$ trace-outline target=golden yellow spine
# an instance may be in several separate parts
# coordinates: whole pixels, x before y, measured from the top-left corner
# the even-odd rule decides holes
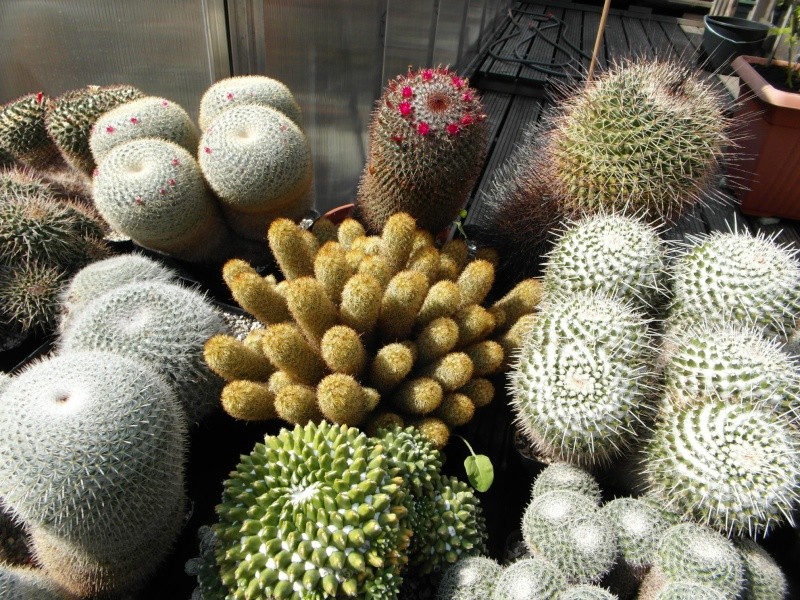
[[[366,351],[359,335],[354,329],[343,325],[337,325],[327,330],[323,336],[320,344],[321,356],[330,370],[336,373],[341,373],[358,377],[366,366]]]
[[[357,272],[367,274],[373,276],[380,283],[383,288],[387,286],[394,274],[386,261],[383,257],[364,255],[357,268]]]
[[[300,384],[291,384],[282,388],[275,397],[275,409],[278,416],[285,421],[293,424],[304,425],[311,421],[318,422],[322,420],[323,416],[318,406],[315,388]]]
[[[495,303],[490,309],[497,319],[499,329],[506,330],[512,327],[519,318],[536,310],[541,300],[544,290],[541,278],[531,278],[522,281],[518,284],[502,298]]]
[[[381,429],[387,429],[395,427],[404,427],[405,423],[402,417],[396,413],[392,412],[381,412],[370,415],[365,430],[368,436],[376,436]]]
[[[267,382],[268,389],[276,396],[282,388],[292,384],[300,383],[288,373],[280,370],[272,374]]]
[[[457,344],[459,336],[459,329],[457,324],[451,318],[445,317],[440,317],[430,322],[421,330],[416,339],[416,345],[419,355],[419,362],[424,365],[432,362],[442,357],[452,350]]]
[[[357,220],[350,218],[346,219],[339,225],[337,237],[340,244],[347,250],[351,249],[353,241],[366,235],[365,229]]]
[[[409,375],[414,365],[414,352],[408,344],[396,343],[391,343],[379,349],[370,366],[367,382],[381,393],[385,394],[390,391]]]
[[[442,420],[449,428],[453,428],[461,426],[467,423],[472,419],[475,412],[475,407],[470,398],[462,393],[454,392],[445,394],[441,404],[434,414],[434,415]]]
[[[440,256],[439,252],[434,246],[424,246],[414,251],[410,257],[408,263],[408,270],[420,272],[425,275],[428,280],[430,286],[438,281]]]
[[[535,324],[537,317],[537,313],[533,313],[521,316],[508,331],[497,339],[503,348],[505,356],[505,365],[508,366],[515,360],[517,354],[523,343],[527,333]]]
[[[416,320],[417,314],[422,306],[428,291],[428,283],[426,277],[420,273],[408,271],[402,271],[393,277],[386,288],[382,297],[378,322],[378,328],[382,339],[395,341],[408,338],[412,331]]]
[[[455,281],[468,262],[468,251],[465,241],[459,238],[454,238],[445,243],[441,249],[439,269],[439,279],[447,279]]]
[[[396,213],[387,219],[382,232],[382,255],[389,266],[393,275],[404,269],[410,255],[414,242],[416,227],[416,223],[413,217],[405,213]]]
[[[446,424],[440,419],[436,417],[428,417],[416,420],[411,423],[414,426],[439,450],[443,449],[446,445],[450,436],[450,430]]]
[[[290,280],[301,277],[313,275],[313,255],[310,250],[308,240],[299,226],[289,219],[283,218],[278,218],[270,225],[267,236],[269,246],[277,263],[286,279]]]
[[[458,278],[457,283],[459,289],[461,301],[460,308],[472,304],[482,304],[491,289],[494,282],[495,274],[495,270],[491,263],[483,260],[476,260],[467,264]]]
[[[356,274],[346,283],[342,293],[340,308],[340,315],[342,323],[352,328],[362,335],[372,332],[377,322],[380,310],[383,289],[379,282],[372,276],[364,274]]]
[[[459,310],[453,317],[459,328],[459,338],[458,347],[462,348],[483,340],[491,334],[495,327],[495,317],[486,309],[478,305],[471,305]]]
[[[420,310],[417,316],[416,323],[423,326],[438,318],[451,316],[457,311],[460,304],[460,292],[456,282],[445,280],[436,283],[430,287]]]
[[[290,318],[285,299],[276,291],[276,286],[272,285],[257,273],[241,272],[230,278],[228,285],[233,298],[242,308],[264,324],[271,324],[285,321]]]
[[[337,240],[338,231],[336,225],[326,217],[319,217],[314,223],[311,228],[311,231],[317,239],[320,245],[323,245],[328,242]]]
[[[476,408],[481,408],[491,403],[494,396],[494,386],[488,379],[482,378],[474,378],[461,387],[458,392],[469,397]]]
[[[314,260],[314,275],[324,288],[326,293],[333,303],[339,305],[342,289],[353,273],[346,259],[345,252],[339,243],[334,241],[328,241],[321,247]]]
[[[485,340],[467,347],[463,351],[471,360],[474,367],[473,376],[477,377],[481,377],[495,373],[501,369],[504,362],[505,355],[502,345],[493,340]]]
[[[298,381],[314,385],[325,375],[325,364],[305,338],[300,330],[296,325],[289,323],[282,323],[270,326],[264,339],[264,350],[266,355],[275,366],[285,372]]]
[[[227,381],[242,380],[248,380],[266,382],[275,370],[263,353],[251,349],[242,342],[228,335],[215,335],[207,340],[204,346],[204,358],[206,363],[212,371]]]
[[[287,291],[286,301],[290,312],[310,343],[317,348],[326,331],[339,322],[337,307],[327,295],[323,286],[319,281],[312,277],[302,277],[290,281]]]
[[[335,373],[324,377],[317,387],[317,401],[322,414],[329,420],[335,423],[357,426],[363,421],[367,414],[366,400],[363,388],[353,377],[340,373]]]
[[[431,378],[438,382],[444,391],[451,392],[463,386],[471,379],[473,372],[473,367],[472,362],[466,354],[461,352],[452,352],[437,360],[426,368],[423,372],[426,376]]]
[[[437,381],[428,377],[417,377],[403,382],[392,395],[392,402],[401,411],[413,415],[426,415],[434,412],[442,402],[443,396],[443,390]]]
[[[229,382],[223,389],[221,395],[222,406],[226,413],[236,419],[252,421],[261,421],[276,418],[277,414],[275,407],[275,396],[265,383],[243,380]]]

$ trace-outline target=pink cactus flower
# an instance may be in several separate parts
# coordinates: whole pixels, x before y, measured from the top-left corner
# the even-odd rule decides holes
[[[401,102],[398,106],[399,111],[401,115],[405,116],[409,116],[410,115],[412,111],[412,107],[410,103],[410,102],[405,101],[407,102]]]
[[[417,131],[420,135],[424,136],[428,135],[430,131],[430,127],[427,123],[423,122],[420,122],[417,126]]]

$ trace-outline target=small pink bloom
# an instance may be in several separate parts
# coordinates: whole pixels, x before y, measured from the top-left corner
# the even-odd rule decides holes
[[[423,122],[420,122],[417,127],[417,131],[420,135],[424,136],[428,134],[430,131],[430,127],[427,123]]]
[[[453,123],[449,124],[448,124],[446,128],[447,132],[451,135],[456,135],[460,130],[460,128],[458,124]]]
[[[229,101],[234,99],[234,95],[232,92],[228,92],[226,95],[226,99],[229,100]]]
[[[105,131],[110,134],[115,132],[115,128],[113,126],[109,125],[110,126],[106,126]]]
[[[463,94],[462,98],[464,102],[471,102],[473,99],[473,97],[471,93],[468,92]]]
[[[169,106],[169,102],[165,100],[163,100],[162,103],[162,105],[166,107],[167,106]]]
[[[423,81],[429,81],[433,79],[433,71],[430,69],[424,69],[422,73],[422,77]]]
[[[93,177],[97,177],[99,175],[100,171],[98,167],[97,167],[93,170],[92,175]]]
[[[35,98],[36,103],[41,104],[42,104],[44,97],[43,91],[42,93],[41,91],[36,94],[36,100]]]
[[[392,141],[393,141],[399,144],[403,141],[404,137],[402,135],[396,134],[391,136]]]
[[[457,76],[453,76],[451,79],[453,86],[457,88],[457,89],[461,89],[462,88],[464,84],[464,80],[461,78]]]
[[[467,126],[472,124],[473,122],[474,124],[474,119],[471,115],[467,114],[465,114],[461,119],[460,121],[461,125]]]
[[[134,124],[138,124],[139,122],[138,118],[136,117],[131,117],[130,122]]]
[[[166,194],[166,190],[164,188],[160,188],[159,191],[161,195],[165,195]]]
[[[408,86],[404,86],[402,90],[402,97],[404,98],[408,98],[412,97],[413,93],[412,87]]]
[[[410,115],[412,111],[412,107],[410,103],[406,101],[405,101],[403,102],[402,102],[398,105],[399,111],[401,115],[406,116]]]
[[[176,183],[175,179],[172,179],[172,178],[168,180],[169,185],[171,186],[175,186],[176,184]]]
[[[139,205],[143,205],[144,203],[141,197],[140,196],[136,196],[134,200],[135,204]]]
[[[205,148],[204,146],[204,151],[206,154],[210,154],[212,153],[212,149],[210,147],[206,146]]]
[[[180,164],[180,160],[177,158],[173,158],[171,162],[171,163],[173,166],[177,166]]]

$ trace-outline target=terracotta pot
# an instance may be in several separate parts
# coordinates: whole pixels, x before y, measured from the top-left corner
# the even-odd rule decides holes
[[[355,206],[353,202],[335,207],[321,216],[328,219],[335,224],[340,224],[344,220],[352,215],[353,210]]]
[[[736,122],[743,123],[745,138],[741,141],[742,169],[746,174],[752,175],[752,180],[744,182],[744,189],[738,190],[737,195],[741,201],[741,209],[745,214],[800,219],[800,93],[784,92],[773,87],[753,68],[753,64],[765,65],[767,59],[741,55],[732,62],[733,73],[740,77],[740,99],[735,116]],[[774,65],[787,66],[786,61],[773,61]]]

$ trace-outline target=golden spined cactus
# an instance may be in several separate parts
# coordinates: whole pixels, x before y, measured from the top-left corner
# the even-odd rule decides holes
[[[330,241],[337,241],[338,237],[338,227],[329,219],[325,217],[321,217],[315,221],[311,228],[311,231],[321,245],[323,245]]]
[[[314,276],[322,285],[328,297],[337,305],[341,300],[341,296],[344,286],[353,274],[353,270],[346,260],[346,252],[337,241],[327,241],[320,248],[314,260]]]
[[[473,367],[473,377],[482,377],[499,371],[502,367],[505,356],[503,348],[499,343],[493,340],[485,340],[467,347],[463,351],[470,360]]]
[[[273,325],[267,328],[267,334],[264,339],[264,351],[270,362],[298,381],[310,384],[316,384],[324,375],[326,367],[324,362],[315,349],[310,345],[297,325],[288,322]]]
[[[352,244],[355,240],[365,236],[366,234],[363,225],[356,220],[351,218],[347,218],[341,223],[338,229],[337,239],[342,246],[347,250],[351,249]]]
[[[441,449],[447,444],[450,436],[450,429],[444,421],[437,417],[425,417],[425,418],[414,420],[410,424],[420,430],[433,444],[436,448]]]
[[[368,414],[368,399],[365,390],[352,376],[339,373],[335,373],[325,377],[318,385],[316,390],[317,402],[320,409],[325,418],[335,423],[356,426],[361,424]]]
[[[336,306],[326,293],[323,284],[313,277],[302,277],[292,280],[288,285],[286,299],[289,310],[294,320],[300,327],[306,337],[314,346],[318,346],[323,336],[328,329],[339,323],[338,311]]]
[[[243,379],[229,382],[223,389],[221,395],[221,402],[224,410],[234,418],[244,420],[269,420],[278,416],[275,407],[275,395],[264,382],[249,381]]]
[[[521,316],[515,324],[499,337],[498,341],[503,348],[504,354],[504,366],[508,367],[517,349],[521,347],[527,332],[532,328],[536,321],[537,317],[536,312]]]
[[[385,394],[393,389],[408,376],[413,367],[416,356],[415,349],[412,344],[392,343],[381,348],[377,351],[370,367],[368,379],[369,384],[380,392]]]
[[[401,411],[413,415],[425,416],[433,412],[439,407],[443,399],[443,390],[440,384],[432,378],[426,377],[419,377],[404,381],[392,397],[394,405]]]
[[[304,425],[311,421],[318,422],[324,419],[318,404],[315,388],[302,384],[294,383],[283,386],[275,397],[275,409],[279,418],[290,423]]]
[[[498,328],[509,329],[524,315],[533,313],[537,308],[542,298],[543,290],[542,280],[537,278],[530,278],[519,283],[504,296],[493,305],[490,309],[496,320]]]
[[[469,259],[469,252],[464,240],[458,238],[454,238],[443,245],[440,255],[439,274],[440,279],[456,280],[465,267]]]
[[[388,284],[381,300],[378,327],[383,339],[394,341],[409,337],[414,327],[417,315],[424,302],[428,289],[428,283],[426,277],[420,273],[409,271],[400,271]]]
[[[223,279],[231,291],[232,297],[241,307],[261,322],[267,324],[276,323],[288,320],[289,316],[286,300],[277,290],[274,280],[263,277],[245,261],[238,259],[234,259],[225,263],[222,272]]]
[[[433,245],[422,246],[417,249],[413,250],[408,262],[408,269],[422,273],[428,280],[430,284],[438,280],[439,273],[440,253]]]
[[[328,329],[321,338],[320,349],[321,355],[328,368],[335,373],[340,373],[357,377],[365,368],[367,357],[365,348],[357,331],[344,325],[337,325]]]
[[[471,379],[473,372],[473,364],[469,357],[463,352],[452,352],[438,359],[426,367],[423,373],[438,383],[444,391],[451,392],[456,390],[463,386]]]
[[[463,347],[481,341],[492,333],[496,325],[496,320],[491,312],[479,305],[468,305],[458,310],[454,316],[454,320],[459,328],[459,346]]]
[[[360,260],[357,268],[357,272],[373,276],[381,285],[384,289],[388,285],[394,274],[388,262],[380,256],[368,255],[364,255]]]
[[[261,351],[255,350],[244,343],[231,336],[220,334],[208,339],[204,346],[204,358],[206,363],[212,371],[227,381],[246,380],[266,382],[275,370],[270,363],[264,360],[264,355]]]
[[[272,222],[267,235],[270,248],[285,278],[289,280],[305,276],[310,276],[314,275],[313,264],[313,258],[307,241],[302,231],[291,219],[279,218]]]
[[[396,413],[387,411],[385,412],[377,412],[371,415],[364,429],[368,436],[373,436],[377,435],[378,431],[382,429],[391,429],[395,427],[404,427],[405,423],[403,418]]]
[[[454,349],[458,342],[459,334],[459,329],[455,321],[447,317],[440,317],[432,321],[423,327],[416,339],[416,345],[419,355],[419,360],[423,363],[429,363],[444,356]]]
[[[460,291],[457,284],[448,280],[443,280],[436,283],[430,287],[417,317],[418,323],[425,325],[437,318],[448,317],[454,314],[458,309],[461,303],[460,296]]]
[[[493,266],[490,262],[480,259],[471,262],[465,266],[457,280],[457,284],[459,288],[461,302],[460,307],[467,306],[471,304],[481,304],[489,293],[494,282],[495,271]]]
[[[355,274],[347,283],[343,289],[340,306],[340,317],[344,324],[354,329],[361,334],[366,334],[372,332],[378,319],[383,291],[381,284],[373,276],[365,274]]]
[[[416,227],[415,221],[411,216],[404,213],[399,213],[399,217],[387,221],[382,233],[382,251],[387,262],[393,273],[396,273],[404,268],[409,258],[414,243]]]
[[[487,379],[480,377],[476,377],[460,388],[459,393],[468,397],[476,408],[481,408],[491,403],[495,392],[493,384]]]
[[[267,382],[268,389],[276,396],[283,388],[298,382],[287,372],[278,370],[271,375]]]
[[[455,392],[451,392],[444,395],[442,402],[434,415],[440,419],[450,428],[458,427],[467,424],[472,418],[476,408],[474,404],[468,396],[464,394]]]

